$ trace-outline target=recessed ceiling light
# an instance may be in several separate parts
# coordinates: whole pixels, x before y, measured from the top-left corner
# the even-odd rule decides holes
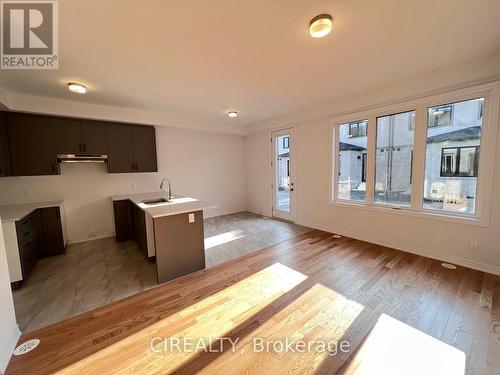
[[[85,94],[87,90],[85,85],[78,83],[71,82],[67,84],[70,91],[76,93],[81,94]]]
[[[230,111],[227,113],[228,117],[233,118],[239,117],[238,116],[238,112],[236,111]]]
[[[331,32],[333,23],[332,17],[327,14],[322,14],[313,18],[310,22],[310,35],[314,38],[321,38],[327,35]]]

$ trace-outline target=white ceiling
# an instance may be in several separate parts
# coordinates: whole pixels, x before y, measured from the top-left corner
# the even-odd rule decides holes
[[[500,48],[500,0],[336,0],[203,0],[177,1],[155,0],[148,1],[118,0],[60,0],[60,69],[55,71],[0,71],[0,85],[10,91],[50,97],[175,114],[213,123],[217,121],[234,125],[254,123],[333,99],[451,64],[491,53]],[[313,39],[308,34],[308,21],[319,13],[330,13],[334,18],[334,32],[324,39]],[[67,81],[80,81],[88,85],[89,91],[85,96],[70,93],[65,86]],[[230,109],[238,109],[241,115],[238,119],[230,120],[223,114]]]

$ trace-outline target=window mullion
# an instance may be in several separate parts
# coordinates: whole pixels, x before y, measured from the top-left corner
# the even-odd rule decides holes
[[[367,164],[366,187],[366,205],[374,205],[375,181],[375,176],[376,154],[376,116],[371,114],[368,118],[367,131]]]
[[[413,154],[412,188],[411,208],[415,210],[421,210],[422,208],[424,184],[426,148],[427,126],[427,107],[422,104],[417,106],[416,111]]]

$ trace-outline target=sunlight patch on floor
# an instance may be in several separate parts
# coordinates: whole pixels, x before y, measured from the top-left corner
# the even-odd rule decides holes
[[[227,371],[231,373],[293,373],[300,369],[305,373],[313,373],[323,365],[325,360],[340,354],[339,345],[347,338],[345,336],[352,324],[363,310],[364,306],[321,284],[317,283],[302,293],[260,326],[239,342],[239,349],[236,353],[226,352],[221,355],[214,361],[203,369],[208,373],[215,373],[220,370]],[[261,338],[265,344],[272,343],[262,352],[255,352],[255,338]],[[285,346],[275,344],[280,342],[285,344],[292,343],[290,347],[300,348],[299,341],[307,347],[303,350],[280,350]],[[328,350],[323,350],[323,345],[327,346]]]
[[[465,375],[465,368],[466,357],[463,352],[383,313],[374,327],[356,354],[345,374],[366,375],[382,374],[429,375]]]
[[[276,263],[218,292],[119,341],[66,368],[58,373],[104,373],[106,369],[113,368],[116,372],[145,373],[149,371],[160,371],[167,373],[179,368],[203,350],[197,350],[193,352],[165,351],[160,353],[154,352],[150,345],[151,339],[159,337],[169,338],[214,339],[222,337],[236,327],[242,322],[251,317],[307,279],[305,275],[279,263]],[[162,341],[154,348],[161,350],[163,346]]]
[[[237,229],[239,230],[234,230],[217,235],[212,236],[205,239],[205,250],[221,245],[227,243],[237,240],[246,236],[244,231]]]

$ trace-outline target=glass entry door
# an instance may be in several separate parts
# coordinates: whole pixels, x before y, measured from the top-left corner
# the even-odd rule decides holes
[[[287,220],[294,221],[295,207],[294,181],[295,173],[295,165],[294,154],[295,150],[294,137],[294,129],[287,129],[273,132],[271,141],[272,145],[272,155],[273,159],[271,164],[273,177],[272,187],[273,199],[273,216],[279,218]]]

